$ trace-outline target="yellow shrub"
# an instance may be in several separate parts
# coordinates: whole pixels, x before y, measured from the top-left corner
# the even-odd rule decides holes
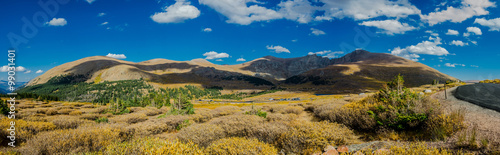
[[[208,147],[206,148],[206,152],[210,154],[242,154],[263,155],[273,155],[278,153],[276,148],[274,146],[261,142],[256,139],[250,139],[235,137],[231,137],[233,138],[227,138],[218,140],[214,142]]]
[[[330,145],[334,146],[351,144],[359,142],[358,137],[349,129],[343,125],[334,123],[329,123],[325,121],[321,122],[313,122],[299,121],[293,123],[291,129],[287,132],[283,133],[278,145],[287,153],[311,154],[320,151],[327,146]]]
[[[82,112],[78,110],[76,110],[71,112],[70,111],[69,115],[73,115],[74,116],[83,114],[82,113]]]
[[[60,109],[62,110],[58,110],[57,113],[60,114],[68,114],[72,112],[74,110],[70,109]]]
[[[427,147],[425,143],[413,143],[408,145],[402,146],[392,146],[390,149],[390,153],[393,155],[407,155],[411,154],[428,155],[452,155],[453,153],[446,149],[442,150],[435,148],[431,147]]]
[[[55,131],[44,132],[39,134],[32,139],[28,140],[25,147],[21,150],[23,154],[74,154],[80,152],[92,152],[99,151],[105,147],[111,144],[115,141],[121,141],[124,139],[119,135],[123,135],[120,129],[112,126],[89,126],[87,127],[83,127],[76,129],[54,130]]]
[[[45,111],[45,114],[48,115],[55,115],[59,112],[57,110],[53,109],[49,109]]]
[[[6,130],[12,126],[10,125],[11,121],[15,122],[16,141],[20,141],[22,142],[33,137],[36,134],[43,131],[47,131],[55,129],[56,127],[54,124],[47,122],[30,121],[26,121],[19,119],[12,120],[5,117],[5,118],[1,119],[0,122],[0,133],[1,139],[0,137],[0,142],[5,141],[7,141],[7,136],[11,134]]]
[[[131,124],[132,124],[145,121],[149,118],[146,117],[146,114],[140,113],[130,113],[132,114],[117,115],[110,119],[110,121],[115,122],[125,122]]]
[[[286,114],[294,114],[298,115],[301,114],[304,110],[304,108],[297,106],[288,106],[282,110],[281,109],[281,113]]]
[[[189,155],[200,155],[204,154],[203,150],[199,148],[196,144],[192,143],[183,143],[176,140],[172,141],[167,141],[161,140],[157,138],[155,139],[147,137],[148,138],[142,138],[134,140],[130,142],[126,142],[120,143],[116,142],[106,147],[105,151],[102,152],[105,154],[118,154],[122,155],[127,154],[166,154],[171,155],[184,154]]]
[[[181,129],[177,134],[177,136],[181,141],[186,142],[192,142],[198,145],[204,147],[209,145],[212,141],[220,139],[225,137],[225,134],[223,129],[215,125],[209,124],[197,124]]]
[[[57,116],[50,121],[51,122],[59,129],[65,129],[76,128],[85,121],[82,120],[74,117],[60,115],[62,116],[58,117]]]

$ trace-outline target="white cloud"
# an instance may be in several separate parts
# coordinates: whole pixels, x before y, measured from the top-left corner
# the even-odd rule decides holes
[[[211,60],[213,59],[228,58],[229,56],[229,54],[225,53],[218,53],[214,51],[209,51],[211,52],[207,52],[202,55],[207,57],[205,59]]]
[[[465,65],[464,64],[460,64],[454,63],[453,64],[449,63],[445,63],[445,66],[448,67],[453,67],[460,66],[465,67]]]
[[[221,14],[228,18],[227,23],[233,23],[243,25],[248,25],[256,21],[268,21],[276,19],[280,19],[284,17],[276,11],[271,9],[267,9],[266,7],[259,6],[260,2],[256,0],[199,0],[199,4],[206,5]],[[252,4],[254,5],[247,5]]]
[[[268,46],[270,45],[266,46],[266,48],[270,50],[274,50],[275,53],[284,53],[282,52],[286,53],[290,53],[291,52],[287,49],[283,47],[278,45],[279,46],[272,46],[274,45]]]
[[[67,24],[67,21],[63,18],[53,18],[53,19],[46,23],[47,24],[53,26],[63,26]]]
[[[224,60],[220,59],[217,59],[216,61],[220,61],[219,62]]]
[[[108,23],[109,22],[104,22],[99,25],[107,25]]]
[[[42,70],[37,70],[35,73],[37,74],[45,72]]]
[[[86,0],[90,5],[92,3],[97,0]]]
[[[312,28],[310,28],[311,32],[311,34],[318,36],[320,35],[324,35],[327,34],[323,31],[318,29]]]
[[[100,13],[96,16],[101,17],[106,15],[106,13]]]
[[[446,35],[457,35],[460,33],[458,31],[450,29],[448,29],[448,33],[447,31]]]
[[[464,0],[461,2],[461,6],[457,8],[450,6],[445,10],[434,12],[429,13],[428,15],[420,15],[421,20],[428,23],[430,26],[437,24],[447,21],[458,23],[475,16],[488,15],[489,13],[486,9],[490,7],[495,7],[495,3],[488,0]]]
[[[309,52],[308,55],[318,55],[329,58],[336,58],[340,56],[341,54],[345,54],[344,53],[343,51],[337,51],[333,52],[330,50],[325,50],[323,51],[313,52]]]
[[[454,40],[449,44],[459,46],[464,46],[468,45],[468,43],[464,43],[463,41],[458,40]]]
[[[413,5],[407,0],[400,0],[396,1],[390,0],[317,0],[312,2],[318,3],[322,3],[322,5],[312,5],[310,0],[295,0],[281,1],[278,5],[267,8],[261,5],[268,3],[265,1],[259,0],[199,0],[200,4],[208,6],[229,19],[225,22],[243,25],[248,25],[254,22],[269,21],[279,19],[285,19],[295,21],[299,23],[308,23],[314,20],[318,21],[347,18],[351,18],[355,20],[365,20],[383,16],[390,17],[404,18],[410,15],[418,15],[421,11]]]
[[[384,30],[383,33],[385,33],[389,35],[399,34],[403,34],[407,31],[415,30],[416,28],[406,23],[402,23],[396,20],[375,20],[373,21],[365,21],[360,24],[360,25],[376,27]]]
[[[297,42],[299,40],[297,39],[294,39],[290,41],[294,42]]]
[[[241,61],[245,61],[247,60],[243,58],[239,58],[235,61],[239,62]]]
[[[477,41],[471,41],[471,43],[475,44],[476,45],[477,45]]]
[[[487,20],[484,18],[478,18],[476,19],[475,19],[474,23],[480,24],[480,25],[484,26],[489,27],[489,31],[500,31],[500,18],[498,18]]]
[[[478,68],[480,66],[474,65],[470,65],[471,67]]]
[[[477,35],[482,35],[482,32],[480,28],[476,27],[467,27],[467,32],[471,32]]]
[[[31,73],[31,70],[28,70],[24,72],[26,74]]]
[[[312,6],[310,2],[307,0],[292,0],[288,1],[283,1],[277,5],[281,8],[277,11],[286,19],[294,21],[296,21],[299,23],[308,23],[313,20],[313,16],[316,10],[320,9],[320,7]]]
[[[211,32],[213,30],[210,28],[206,28],[202,30],[205,32]]]
[[[420,14],[421,11],[413,5],[407,0],[400,0],[396,1],[388,0],[321,0],[324,4],[322,8],[326,15],[315,17],[318,19],[327,19],[338,18],[340,19],[346,17],[352,18],[356,20],[364,20],[383,16],[390,17],[406,17],[410,15]]]
[[[176,0],[176,3],[172,5],[165,8],[165,12],[158,12],[151,16],[151,19],[158,23],[177,23],[185,21],[185,20],[197,18],[200,14],[200,12],[195,6],[191,5],[189,1],[181,0]]]
[[[123,54],[117,54],[107,53],[109,54],[105,56],[117,59],[126,59],[126,56]]]
[[[441,38],[437,37],[433,38],[434,37],[429,37],[429,40],[421,42],[416,45],[406,46],[408,47],[402,48],[398,47],[394,48],[391,52],[391,54],[398,56],[400,56],[410,60],[417,61],[419,57],[420,59],[420,54],[431,55],[441,56],[450,54],[445,48],[438,46],[443,43],[441,43]]]
[[[31,73],[31,71],[26,69],[25,67],[21,66],[17,66],[16,68],[15,66],[15,71],[20,72],[30,71]],[[9,66],[5,65],[6,66],[2,66],[0,69],[0,72],[8,72],[9,70],[8,71]]]

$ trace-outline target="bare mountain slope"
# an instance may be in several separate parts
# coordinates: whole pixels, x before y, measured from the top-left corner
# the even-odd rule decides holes
[[[362,50],[357,50],[340,58],[332,59],[311,55],[295,58],[280,58],[268,56],[241,64],[233,65],[217,65],[202,59],[196,59],[189,61],[176,61],[164,59],[154,59],[137,63],[100,56],[88,57],[61,65],[53,68],[42,75],[29,82],[27,86],[46,83],[53,77],[70,75],[77,76],[79,81],[92,82],[112,81],[142,79],[152,82],[164,84],[198,84],[208,87],[217,86],[232,89],[255,88],[267,88],[278,86],[299,90],[312,91],[319,93],[358,92],[367,89],[378,89],[381,85],[396,75],[403,74],[411,87],[431,83],[434,79],[443,81],[455,79],[423,64],[388,54],[378,53],[372,53]]]

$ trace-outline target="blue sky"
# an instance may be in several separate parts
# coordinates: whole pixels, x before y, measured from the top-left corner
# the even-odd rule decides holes
[[[204,58],[216,64],[238,64],[268,55],[287,58],[315,54],[332,58],[339,57],[359,48],[378,53],[389,53],[421,62],[442,72],[463,80],[476,80],[500,78],[500,51],[498,45],[500,33],[500,2],[491,0],[399,0],[280,0],[265,1],[260,0],[40,0],[40,2],[53,5],[40,5],[38,0],[1,0],[0,5],[0,18],[2,22],[0,29],[0,45],[5,51],[4,59],[7,59],[7,50],[14,47],[17,51],[18,81],[27,81],[58,65],[90,56],[107,55],[129,61],[138,62],[156,58],[161,58],[184,61],[199,58]]]

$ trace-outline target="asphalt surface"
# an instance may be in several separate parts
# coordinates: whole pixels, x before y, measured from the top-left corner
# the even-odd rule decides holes
[[[467,85],[466,85],[458,87],[454,93],[454,96],[459,99],[462,100],[487,108],[500,112],[500,84],[484,83],[477,83],[479,84]]]

